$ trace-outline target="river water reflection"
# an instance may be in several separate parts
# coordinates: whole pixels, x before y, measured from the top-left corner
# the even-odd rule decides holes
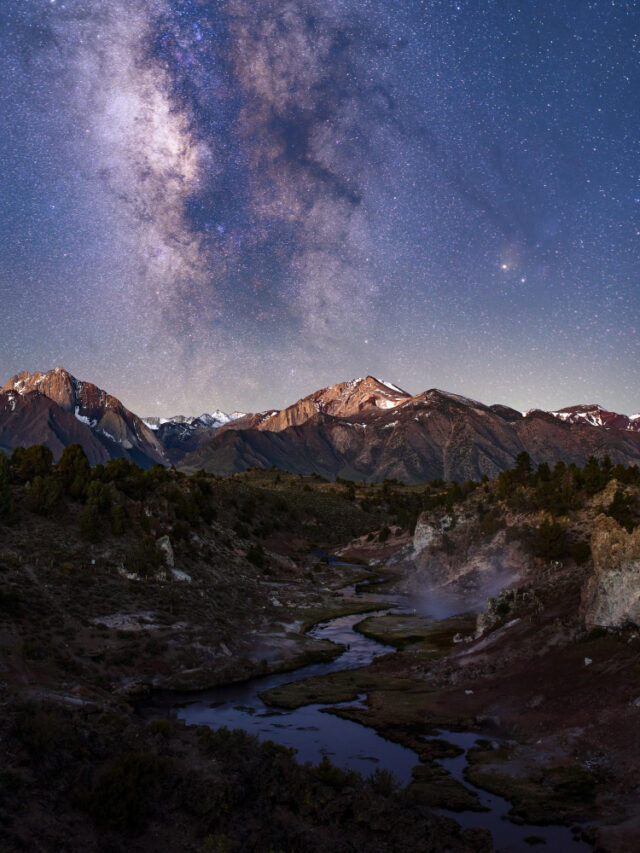
[[[412,769],[418,761],[415,752],[383,738],[371,729],[323,712],[327,705],[309,705],[291,711],[266,706],[258,694],[277,685],[331,672],[365,666],[377,656],[395,651],[354,631],[352,626],[364,618],[362,614],[341,617],[315,626],[309,633],[313,636],[349,646],[345,652],[332,662],[307,666],[292,673],[283,673],[215,689],[202,694],[198,701],[177,709],[177,716],[189,724],[207,725],[213,727],[241,728],[265,740],[272,740],[282,745],[297,749],[299,761],[317,763],[326,755],[338,766],[368,775],[378,766],[393,770],[401,784],[410,782]]]
[[[265,705],[258,694],[278,685],[332,672],[366,666],[377,656],[393,653],[394,649],[364,636],[352,628],[369,614],[360,614],[340,617],[314,626],[308,634],[319,639],[329,640],[346,646],[345,652],[331,662],[306,666],[293,672],[275,674],[232,685],[220,687],[199,694],[198,700],[173,707],[173,712],[188,724],[242,729],[258,737],[295,749],[299,760],[316,764],[326,755],[338,766],[368,775],[377,767],[392,771],[402,786],[409,783],[418,758],[414,751],[384,739],[372,729],[326,712],[328,705],[314,704],[293,710],[279,709]],[[590,851],[591,847],[577,839],[567,827],[517,826],[505,818],[511,804],[499,797],[477,790],[486,812],[448,813],[465,827],[480,826],[492,831],[496,850],[505,853],[530,850],[533,837],[549,851]],[[411,609],[409,600],[401,596],[378,593],[373,596],[367,590],[367,600],[373,599],[388,611],[392,606],[397,613]],[[465,749],[472,747],[478,735],[470,732],[443,732],[441,736]],[[441,764],[461,782],[466,759],[464,755],[457,758],[441,760]],[[342,592],[347,596],[355,595],[354,587],[346,587]],[[352,707],[358,702],[343,703]]]

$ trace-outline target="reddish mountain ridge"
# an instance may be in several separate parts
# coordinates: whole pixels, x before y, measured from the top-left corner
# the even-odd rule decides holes
[[[298,426],[320,414],[324,414],[343,418],[353,416],[366,409],[375,409],[386,410],[394,408],[407,400],[411,399],[411,395],[389,383],[368,376],[327,387],[308,395],[285,409],[246,414],[238,419],[220,426],[220,431],[231,429],[254,429],[273,432],[279,432],[292,426]]]
[[[256,427],[259,429],[278,432],[290,426],[300,425],[319,413],[342,418],[352,417],[365,410],[377,409],[385,411],[395,408],[410,399],[411,395],[393,385],[378,380],[371,376],[364,378],[356,379],[319,390],[283,410],[271,414]]]
[[[532,410],[524,414],[504,405],[489,405],[435,388],[413,396],[394,385],[369,376],[321,389],[283,409],[246,415],[226,423],[212,416],[151,419],[152,429],[114,397],[93,384],[80,381],[60,367],[46,373],[21,373],[11,379],[0,393],[0,450],[36,443],[46,443],[58,458],[64,446],[76,441],[82,444],[93,464],[122,455],[146,467],[154,463],[177,464],[189,471],[200,468],[226,475],[252,466],[277,467],[297,473],[318,473],[328,477],[375,480],[393,477],[410,483],[438,477],[461,480],[494,475],[512,466],[521,450],[529,452],[534,462],[562,460],[582,464],[589,455],[609,455],[614,463],[640,464],[640,416],[619,415],[596,405],[573,406],[554,412]]]
[[[116,398],[91,383],[78,380],[61,366],[46,373],[23,371],[10,379],[3,388],[0,423],[0,444],[7,448],[35,443],[47,444],[57,458],[64,446],[74,442],[81,443],[93,464],[120,456],[131,459],[144,467],[157,463],[165,464],[167,460],[161,443],[139,417],[131,412]],[[26,411],[31,411],[34,423],[29,426]],[[19,411],[22,423],[14,416]]]
[[[484,473],[491,477],[513,465],[519,452],[527,450],[535,463],[561,461],[583,464],[590,455],[604,456],[607,452],[614,463],[640,464],[640,432],[626,428],[626,416],[599,426],[576,414],[592,407],[571,407],[576,416],[563,418],[537,409],[524,414],[502,404],[490,406],[465,397],[433,389],[414,396],[369,377],[318,391],[281,411],[252,415],[218,429],[213,438],[185,457],[180,466],[189,471],[200,468],[221,474],[229,474],[252,466],[269,467],[273,465],[297,473],[316,472],[328,477],[374,480],[394,477],[409,483],[439,477],[458,480],[479,479]]]
[[[29,392],[21,395],[14,391],[0,391],[0,450],[9,453],[17,446],[28,446],[36,444],[44,444],[50,448],[57,460],[67,445],[80,442],[92,464],[105,463],[111,458],[108,450],[88,428],[50,399],[36,392]]]
[[[640,432],[640,413],[629,416],[609,411],[598,404],[592,404],[567,407],[558,411],[549,412],[555,417],[565,422],[574,423],[587,423],[593,426],[603,427],[607,429],[614,429]]]

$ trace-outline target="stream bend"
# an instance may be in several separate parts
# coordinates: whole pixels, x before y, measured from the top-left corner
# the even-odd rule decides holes
[[[214,728],[239,728],[263,740],[270,740],[297,751],[297,760],[317,764],[326,755],[337,766],[368,775],[378,767],[392,772],[404,787],[411,781],[413,768],[419,763],[418,755],[412,750],[383,738],[373,729],[324,711],[331,707],[340,707],[340,703],[312,704],[290,710],[265,705],[259,694],[275,686],[333,672],[367,666],[376,657],[396,650],[354,631],[354,626],[373,613],[387,612],[392,608],[406,609],[408,603],[403,596],[377,593],[372,599],[381,605],[380,609],[335,618],[315,625],[308,632],[310,636],[344,645],[346,650],[331,662],[309,665],[294,671],[255,678],[245,682],[213,688],[200,694],[197,701],[174,705],[172,711],[188,725],[204,725]],[[505,817],[511,805],[501,798],[475,788],[486,811],[456,813],[436,810],[452,817],[466,827],[483,827],[491,831],[498,853],[514,853],[531,850],[532,843],[543,845],[542,850],[584,853],[593,849],[564,826],[531,826],[514,824]],[[458,780],[471,787],[464,778],[467,751],[479,736],[474,732],[447,732],[438,735],[464,749],[466,753],[454,759],[443,759],[439,762]],[[355,595],[354,587],[347,587],[340,591],[346,596]],[[341,704],[352,707],[365,697]]]

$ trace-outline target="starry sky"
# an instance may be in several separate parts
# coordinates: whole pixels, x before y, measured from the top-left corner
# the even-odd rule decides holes
[[[140,415],[279,407],[328,384],[371,373],[416,393],[435,387],[522,409],[595,402],[626,413],[640,411],[640,6],[636,0],[89,0],[0,0],[0,367],[3,381],[20,369],[47,370],[59,364],[110,391]]]

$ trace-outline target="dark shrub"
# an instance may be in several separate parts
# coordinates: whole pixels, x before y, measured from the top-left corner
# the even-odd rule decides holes
[[[594,456],[590,456],[582,472],[583,486],[588,495],[593,495],[603,489],[607,481],[607,474],[601,469],[600,464]]]
[[[389,527],[386,524],[380,531],[378,535],[378,540],[383,543],[387,541],[391,532]]]
[[[99,541],[101,537],[100,518],[100,514],[95,504],[89,503],[83,511],[80,517],[80,533],[86,539],[91,542],[95,542]]]
[[[20,482],[24,483],[30,481],[37,476],[44,477],[52,472],[53,455],[50,449],[43,445],[34,445],[28,448],[18,447],[14,449],[11,458],[11,469],[15,478]]]
[[[91,475],[90,465],[87,457],[80,444],[74,443],[65,448],[56,467],[56,472],[63,486],[65,493],[76,499],[84,499],[88,488]]]
[[[313,770],[313,774],[318,781],[336,790],[341,791],[359,777],[354,771],[346,771],[338,767],[331,762],[326,754],[319,763]]]
[[[149,576],[165,565],[164,555],[157,547],[155,541],[151,535],[144,535],[137,544],[126,556],[124,562],[125,568],[128,572],[137,574],[143,577]]]
[[[187,521],[179,520],[172,525],[172,535],[174,539],[189,542],[191,535],[191,528]]]
[[[86,497],[87,503],[95,506],[100,515],[107,514],[111,506],[111,493],[109,487],[99,481],[93,481],[87,485]]]
[[[150,802],[168,768],[165,763],[153,754],[145,753],[130,753],[116,758],[108,768],[101,774],[92,793],[85,798],[86,809],[100,828],[107,830],[129,831],[141,829],[144,825],[148,816]]]
[[[607,509],[606,514],[614,519],[629,532],[633,531],[634,523],[634,518],[632,510],[632,502],[630,497],[626,495],[620,488],[615,493],[613,500]]]
[[[121,535],[126,529],[128,518],[125,508],[120,505],[112,505],[110,512],[110,520],[111,532],[115,535]]]
[[[254,544],[247,550],[247,558],[250,562],[258,567],[262,567],[265,565],[266,561],[264,550],[260,544]]]
[[[10,524],[14,522],[16,517],[15,510],[15,505],[12,496],[10,478],[10,468],[9,461],[3,453],[0,453],[0,523]]]
[[[591,551],[589,543],[585,541],[579,541],[570,546],[570,553],[572,557],[578,565],[582,565],[588,560],[591,555]]]
[[[385,769],[376,768],[374,772],[369,776],[368,782],[373,791],[377,794],[388,797],[391,796],[399,790],[399,783],[393,772]]]
[[[28,492],[27,501],[27,505],[30,510],[36,513],[44,516],[51,515],[59,505],[62,497],[62,485],[52,474],[44,476],[37,475],[33,478]]]
[[[539,528],[532,529],[529,533],[529,549],[534,556],[547,560],[560,559],[567,555],[567,540],[565,528],[559,522],[544,520]]]
[[[480,530],[483,536],[491,537],[506,526],[504,521],[501,517],[499,511],[494,509],[484,514],[480,524]]]

